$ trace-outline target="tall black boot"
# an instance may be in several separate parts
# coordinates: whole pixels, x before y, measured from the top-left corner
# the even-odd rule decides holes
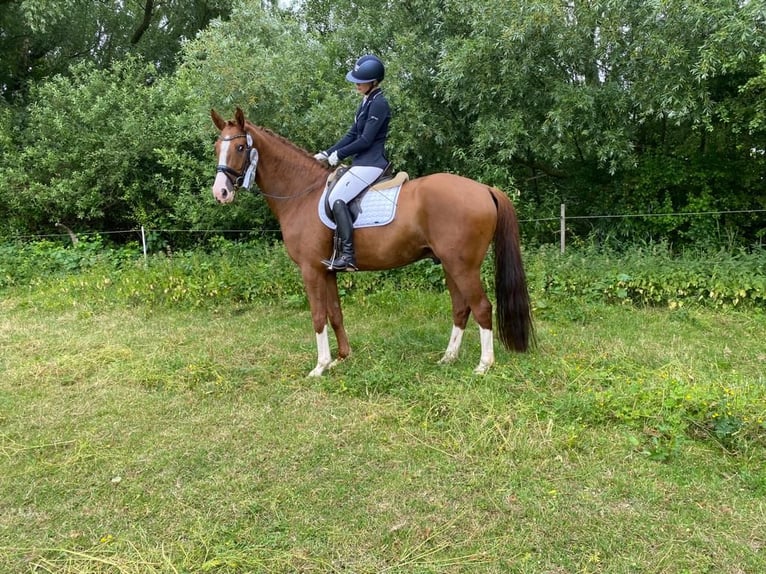
[[[353,271],[357,270],[353,242],[353,224],[347,204],[342,200],[336,200],[333,204],[332,209],[335,221],[340,244],[340,254],[332,260],[323,260],[330,270],[341,271]]]

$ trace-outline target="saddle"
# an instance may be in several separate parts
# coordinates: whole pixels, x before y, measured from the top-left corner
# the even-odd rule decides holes
[[[352,221],[356,221],[361,209],[361,204],[364,197],[368,192],[377,191],[399,186],[409,180],[409,176],[407,172],[400,172],[394,173],[393,167],[390,162],[375,181],[356,196],[348,205],[349,211],[351,215]],[[340,179],[348,170],[349,166],[341,166],[331,173],[327,180],[326,189],[324,193],[324,209],[325,213],[330,220],[334,222],[334,217],[331,206],[329,202],[330,193]]]

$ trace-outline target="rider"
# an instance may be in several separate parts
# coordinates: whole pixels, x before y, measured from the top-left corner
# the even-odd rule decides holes
[[[340,179],[331,192],[329,199],[341,244],[341,254],[333,260],[322,260],[331,271],[357,270],[353,242],[353,224],[347,204],[377,179],[388,165],[384,147],[388,133],[391,114],[390,107],[379,86],[385,75],[384,63],[375,55],[364,55],[357,60],[353,70],[347,73],[346,80],[355,84],[358,93],[363,94],[363,99],[356,112],[354,122],[344,137],[331,147],[314,155],[318,161],[325,161],[334,166],[347,157],[352,157],[352,166]]]

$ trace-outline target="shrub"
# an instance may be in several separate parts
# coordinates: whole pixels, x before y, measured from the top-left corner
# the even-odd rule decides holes
[[[191,250],[173,251],[169,246],[144,258],[137,242],[116,246],[110,245],[98,236],[83,237],[76,245],[46,240],[30,243],[16,242],[0,244],[0,288],[23,285],[52,289],[73,289],[82,295],[95,285],[100,293],[108,284],[108,297],[120,302],[200,306],[228,301],[243,302],[266,299],[279,300],[289,299],[303,304],[305,298],[300,274],[280,242],[261,239],[237,242],[218,237],[208,238],[205,244]],[[588,248],[571,249],[565,254],[546,246],[524,253],[527,277],[538,310],[543,312],[548,298],[575,298],[619,304],[658,306],[674,308],[690,305],[766,308],[766,276],[763,252],[705,252],[674,255],[664,246],[645,247],[619,253]],[[429,259],[397,270],[339,275],[339,285],[342,295],[364,295],[376,292],[416,290],[444,291],[445,283],[442,267]],[[482,269],[483,283],[492,298],[492,264],[489,256]]]

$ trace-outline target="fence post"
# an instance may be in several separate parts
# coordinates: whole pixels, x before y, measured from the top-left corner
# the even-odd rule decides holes
[[[560,207],[560,252],[563,254],[565,251],[566,240],[565,236],[566,224],[566,209],[565,204],[562,203]]]
[[[145,232],[144,226],[142,224],[141,228],[141,232],[142,246],[145,268],[148,264],[147,255],[147,248]]]

